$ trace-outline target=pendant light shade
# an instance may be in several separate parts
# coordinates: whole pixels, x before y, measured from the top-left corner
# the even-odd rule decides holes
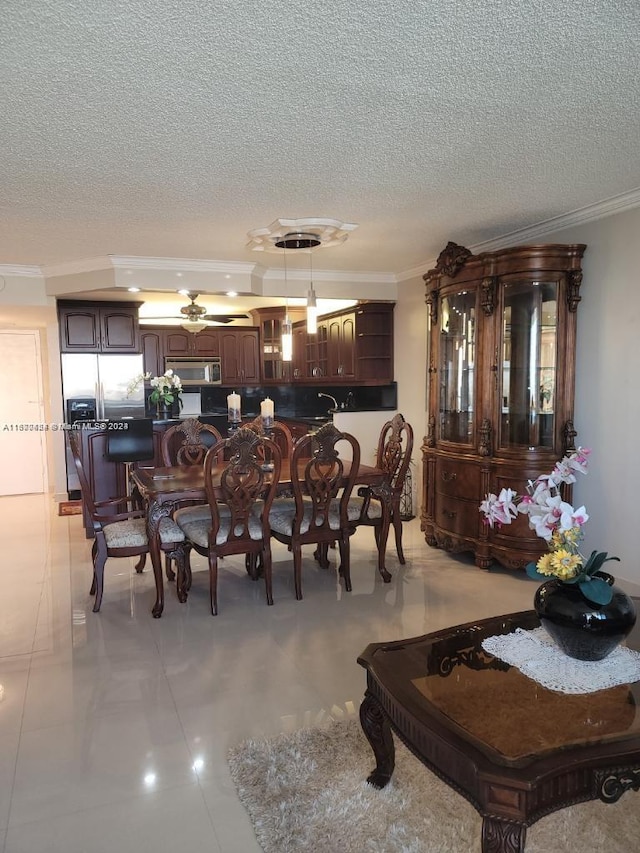
[[[288,311],[288,288],[287,275],[286,252],[287,246],[283,243],[281,247],[283,250],[285,287],[285,315],[282,323],[281,342],[281,356],[283,362],[291,362],[293,355],[293,347],[292,326]]]
[[[307,333],[312,334],[317,334],[317,307],[316,296],[313,284],[312,257],[312,248],[309,249],[310,273],[310,287],[307,296],[306,309]]]
[[[293,348],[292,324],[288,314],[288,310],[286,310],[284,319],[282,325],[281,345],[282,361],[285,362],[292,362]]]

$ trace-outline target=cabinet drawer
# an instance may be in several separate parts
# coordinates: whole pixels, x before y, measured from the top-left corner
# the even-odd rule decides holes
[[[442,495],[436,495],[436,525],[442,529],[461,536],[474,539],[478,537],[479,525],[481,521],[478,505],[474,502],[460,500]]]
[[[466,498],[472,500],[477,499],[479,493],[480,477],[480,472],[478,467],[472,464],[438,457],[436,464],[435,489],[440,494]]]

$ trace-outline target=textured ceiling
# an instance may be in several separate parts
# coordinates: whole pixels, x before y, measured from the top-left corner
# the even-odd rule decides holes
[[[0,13],[0,264],[52,264],[105,255],[210,259],[280,266],[280,257],[246,249],[247,232],[280,218],[331,217],[359,225],[343,246],[323,249],[315,264],[326,269],[402,273],[435,257],[448,240],[474,245],[640,187],[640,4],[635,0],[456,0],[425,0],[399,4],[388,0],[345,0],[248,2],[239,0],[4,0]]]

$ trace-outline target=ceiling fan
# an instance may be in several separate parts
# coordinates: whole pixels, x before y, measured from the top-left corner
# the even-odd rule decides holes
[[[194,292],[186,292],[184,295],[191,300],[190,304],[182,307],[179,310],[184,320],[181,324],[183,328],[196,333],[200,331],[210,324],[226,324],[231,322],[236,319],[248,319],[248,314],[208,314],[206,308],[196,303],[196,300],[200,293]],[[173,320],[177,317],[157,317],[153,320]]]

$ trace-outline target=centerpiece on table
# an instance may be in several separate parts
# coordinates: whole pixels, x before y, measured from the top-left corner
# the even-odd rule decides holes
[[[181,397],[182,387],[181,378],[169,368],[163,375],[152,377],[150,372],[144,373],[133,379],[128,388],[128,395],[143,381],[149,381],[152,389],[148,399],[150,404],[155,405],[158,419],[166,419],[170,417],[175,403],[179,409],[183,406]]]
[[[605,657],[628,635],[637,620],[633,602],[614,582],[614,578],[602,570],[603,563],[619,559],[594,550],[587,558],[578,549],[584,535],[582,529],[589,517],[584,506],[577,509],[562,499],[561,485],[576,483],[576,473],[587,474],[589,449],[578,448],[556,464],[552,472],[529,482],[526,495],[520,496],[510,488],[503,488],[498,496],[489,493],[479,507],[490,527],[512,523],[519,513],[528,515],[529,527],[548,543],[549,553],[540,557],[536,564],[529,563],[525,569],[529,577],[544,581],[535,593],[534,606],[543,626],[562,650],[569,656],[583,660],[599,660]]]

